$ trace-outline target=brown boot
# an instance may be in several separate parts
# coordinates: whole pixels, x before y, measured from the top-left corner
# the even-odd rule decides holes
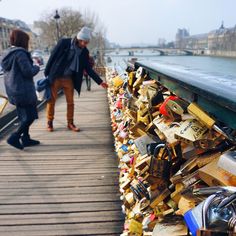
[[[68,123],[68,129],[74,131],[74,132],[78,132],[81,130],[72,123]]]
[[[48,121],[47,125],[47,129],[49,132],[53,132],[53,121]]]

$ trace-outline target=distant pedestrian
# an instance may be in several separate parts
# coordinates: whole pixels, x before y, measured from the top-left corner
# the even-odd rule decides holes
[[[30,53],[28,52],[29,38],[28,34],[23,31],[16,29],[11,32],[10,38],[10,42],[11,46],[4,54],[1,63],[4,73],[4,79],[6,91],[8,98],[10,103],[16,106],[17,113],[20,124],[16,132],[12,133],[7,140],[8,144],[9,144],[18,149],[23,149],[24,147],[37,145],[41,143],[36,140],[31,139],[29,133],[29,129],[34,120],[38,118],[37,107],[37,98],[33,78],[39,71],[39,67],[33,64]]]
[[[85,69],[83,74],[86,82],[87,90],[90,91],[91,91],[91,79],[88,74],[86,70]],[[94,68],[95,64],[95,61],[93,57],[91,56],[89,56],[89,63],[91,68]]]
[[[45,76],[48,77],[51,82],[51,98],[47,104],[47,121],[48,119],[47,127],[48,131],[53,132],[53,124],[55,108],[55,104],[57,97],[57,93],[59,89],[63,89],[66,97],[67,105],[67,125],[68,129],[77,132],[81,130],[75,126],[74,121],[74,90],[75,88],[80,95],[84,69],[88,74],[96,83],[104,88],[108,87],[107,85],[91,67],[89,60],[89,52],[86,46],[87,46],[91,38],[91,30],[87,27],[83,27],[78,33],[75,38],[64,38],[59,41],[53,50],[51,54],[45,69]]]

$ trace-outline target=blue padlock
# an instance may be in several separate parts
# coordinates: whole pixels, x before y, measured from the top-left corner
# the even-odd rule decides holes
[[[227,198],[225,194],[221,193],[217,193],[210,196],[209,197],[194,208],[188,211],[184,214],[184,219],[192,235],[195,236],[197,235],[197,232],[200,228],[205,229],[210,229],[220,225],[222,225],[222,227],[227,227],[227,226],[229,219],[236,216],[236,212],[235,208],[233,204],[229,204],[227,207],[221,208],[221,203]]]
[[[129,151],[128,146],[124,144],[122,144],[122,146],[120,148],[122,151],[127,152]]]

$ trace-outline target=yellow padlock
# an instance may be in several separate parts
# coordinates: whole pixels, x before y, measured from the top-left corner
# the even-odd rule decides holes
[[[114,87],[118,88],[123,85],[124,81],[120,76],[117,76],[112,79],[112,83]]]
[[[131,219],[129,223],[129,232],[131,233],[135,233],[141,236],[143,232],[142,225],[143,224],[133,219]]]
[[[216,125],[215,124],[215,120],[212,118],[204,111],[195,103],[191,103],[187,108],[188,112],[199,120],[199,122],[203,124],[209,129],[213,129],[220,133],[221,134],[225,137],[229,139],[230,139],[228,135],[219,127]]]
[[[128,82],[129,86],[132,86],[135,78],[135,72],[131,72],[128,74],[129,78]]]
[[[205,112],[195,103],[191,103],[187,108],[188,112],[189,113],[195,117],[195,118],[199,120],[199,122],[205,125],[209,129],[211,129],[215,123],[215,120],[213,119]]]

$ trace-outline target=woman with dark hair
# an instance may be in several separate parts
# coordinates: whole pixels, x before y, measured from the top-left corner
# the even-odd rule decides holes
[[[29,133],[29,128],[33,121],[38,118],[37,108],[36,106],[37,102],[37,98],[33,78],[39,71],[39,67],[33,64],[30,53],[28,52],[29,38],[28,34],[22,31],[17,29],[12,31],[10,36],[10,40],[11,46],[5,53],[2,59],[1,63],[4,73],[4,79],[6,91],[10,103],[16,106],[17,113],[20,124],[16,132],[12,133],[7,140],[8,144],[18,149],[23,149],[24,147],[37,145],[41,143],[36,140],[31,139]]]

